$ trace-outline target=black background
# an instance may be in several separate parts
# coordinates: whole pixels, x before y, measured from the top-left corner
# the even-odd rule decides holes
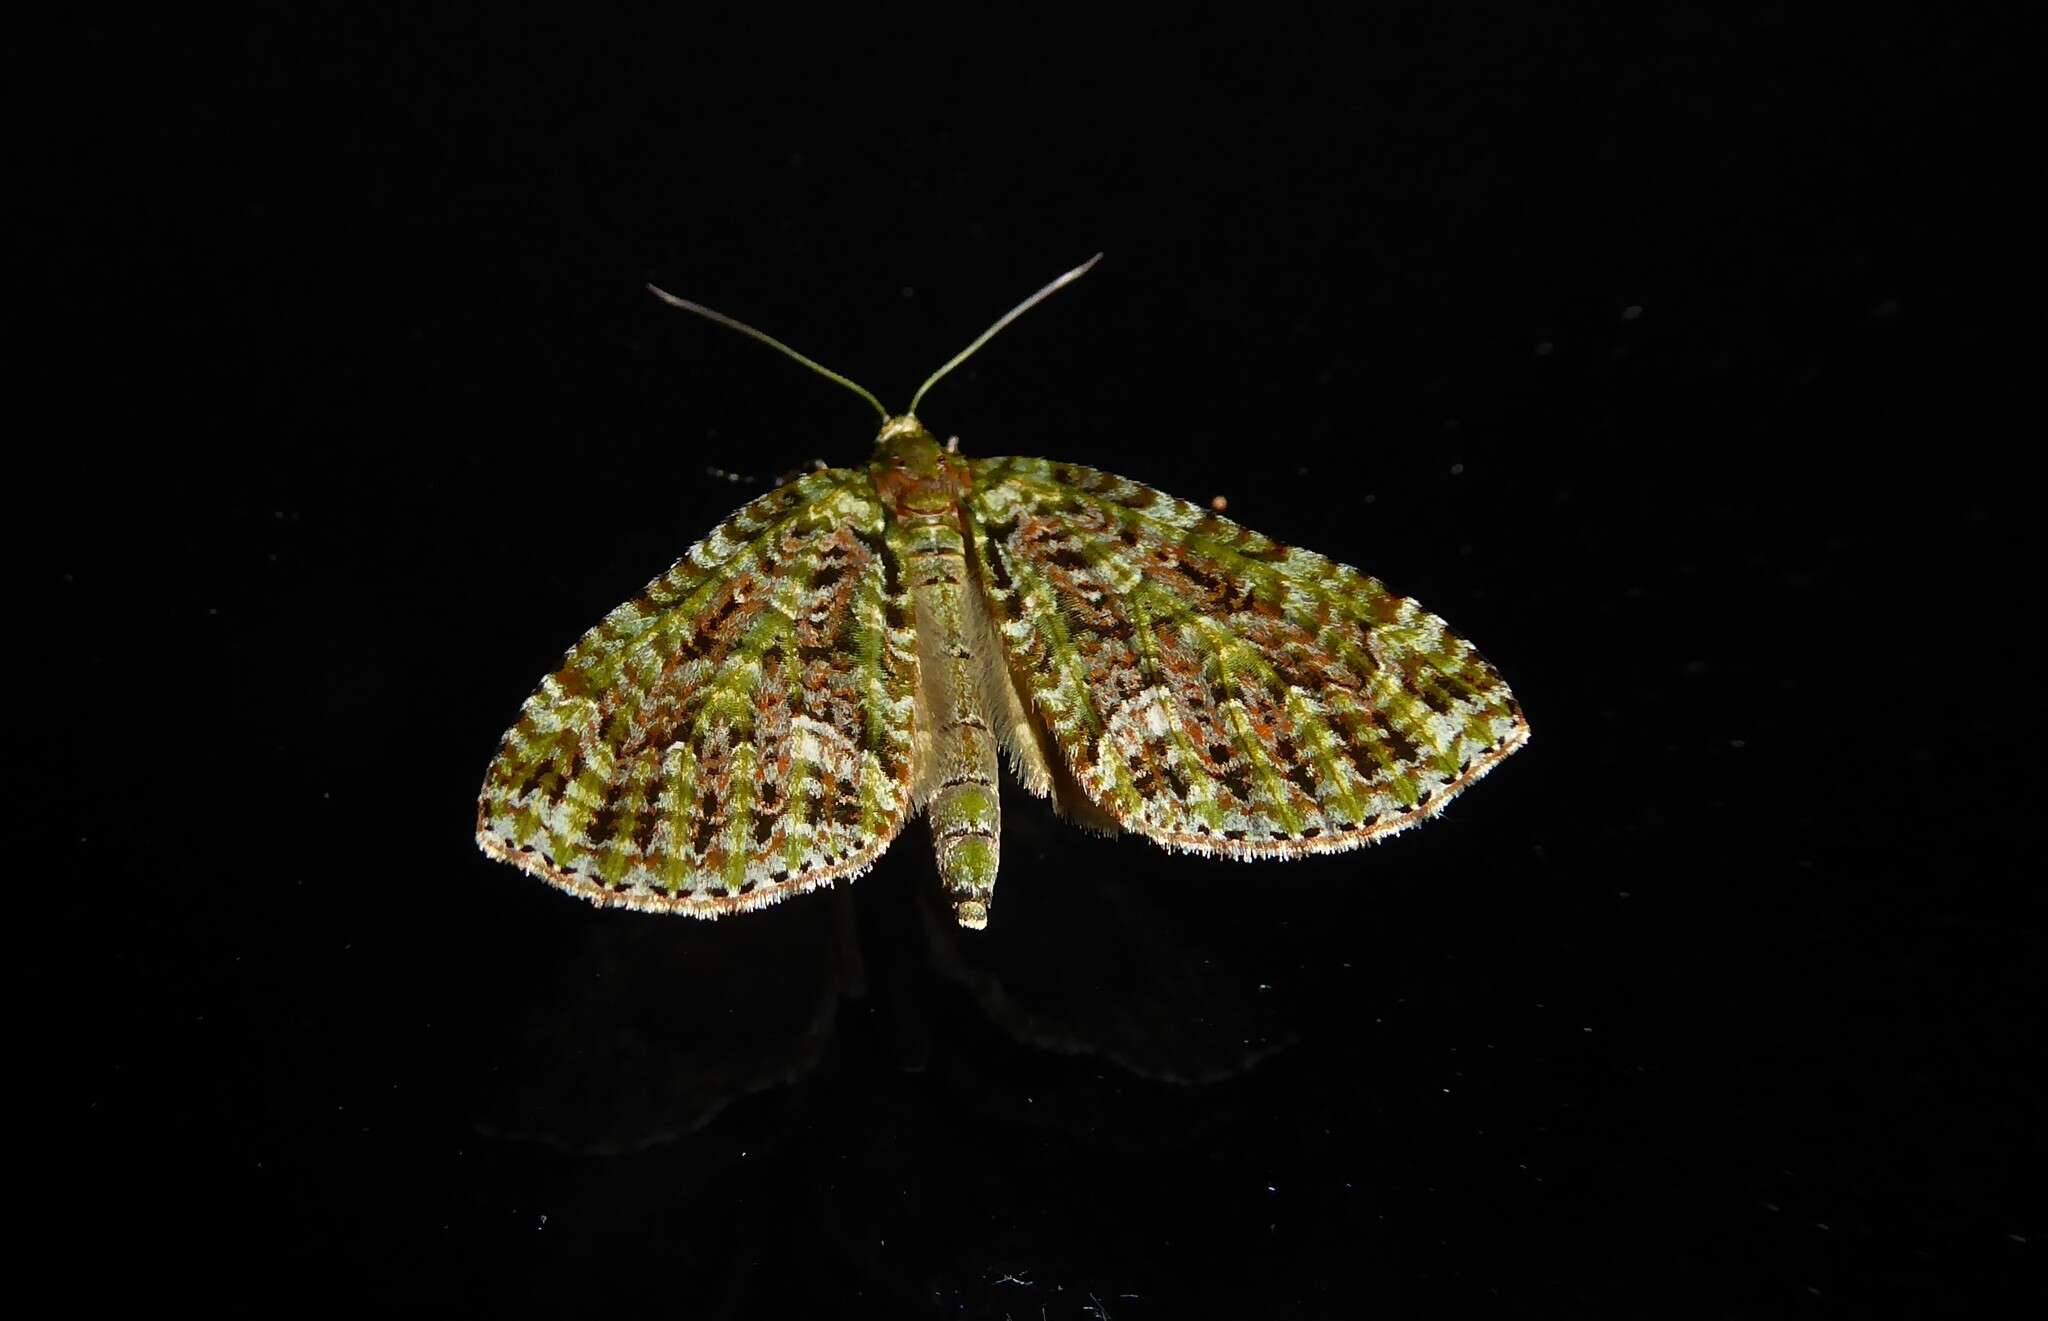
[[[2041,1284],[2041,1104],[2022,1080],[2039,1025],[2037,876],[1999,851],[1998,822],[2025,819],[2001,754],[2035,738],[2037,687],[1998,568],[2017,557],[2038,335],[2016,90],[2026,35],[1992,7],[1818,24],[1781,7],[1663,4],[1159,18],[969,15],[838,32],[801,15],[352,13],[132,28],[106,17],[54,40],[24,142],[40,180],[11,203],[35,346],[17,364],[68,528],[44,581],[60,597],[53,691],[86,711],[64,748],[50,979],[59,1188],[38,1215],[84,1296],[620,1315],[977,1317],[1770,1316],[1817,1312],[2017,1315]],[[811,460],[860,463],[874,427],[865,405],[752,344],[649,299],[649,279],[774,332],[899,405],[922,376],[1030,290],[1099,249],[1107,260],[951,376],[920,412],[968,453],[1061,457],[1130,475],[1372,572],[1475,638],[1525,700],[1534,741],[1428,827],[1350,856],[1243,867],[1085,835],[1013,792],[992,929],[964,935],[931,920],[932,850],[918,822],[859,883],[717,925],[594,911],[476,854],[472,800],[500,732],[560,651],[734,507]]]

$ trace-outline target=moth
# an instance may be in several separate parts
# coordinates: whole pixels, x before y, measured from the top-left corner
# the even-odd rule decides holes
[[[1440,619],[1366,575],[1128,479],[1073,464],[1026,457],[970,458],[939,442],[915,413],[930,388],[1017,317],[1091,268],[1100,255],[1025,299],[927,380],[895,416],[870,392],[749,326],[650,286],[656,297],[757,338],[867,399],[882,419],[868,464],[810,472],[750,502],[583,637],[525,703],[486,773],[475,832],[483,851],[600,905],[709,917],[752,910],[865,871],[917,812],[929,816],[942,888],[962,927],[987,925],[999,863],[998,749],[1026,788],[1081,824],[1110,834],[1126,829],[1171,849],[1245,860],[1346,851],[1424,820],[1527,741],[1530,727],[1501,675]]]

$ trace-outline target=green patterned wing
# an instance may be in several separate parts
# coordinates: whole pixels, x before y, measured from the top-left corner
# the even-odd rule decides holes
[[[1441,620],[1362,573],[1306,551],[1285,547],[1213,513],[1110,473],[1026,457],[976,460],[967,505],[971,543],[1009,659],[1083,793],[1122,825],[1169,847],[1239,858],[1281,857],[1346,850],[1431,816],[1525,741],[1529,726],[1500,674]]]
[[[748,504],[581,640],[524,705],[487,774],[478,809],[477,839],[484,851],[599,904],[710,917],[752,909],[865,870],[898,832],[912,807],[917,655],[899,564],[884,538],[885,514],[866,473],[827,469],[803,477]]]

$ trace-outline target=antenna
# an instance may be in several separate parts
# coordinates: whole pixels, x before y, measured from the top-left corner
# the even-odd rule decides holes
[[[874,394],[848,378],[827,368],[769,335],[722,313],[671,294],[649,282],[647,289],[665,303],[699,315],[757,340],[777,350],[820,375],[854,392],[869,402],[886,423],[890,414]],[[1057,282],[1033,299],[1057,286]],[[1073,276],[1076,272],[1062,278],[1061,282]]]
[[[964,349],[930,376],[914,395],[906,414],[914,415],[919,403],[932,386],[967,359],[1009,324],[1055,292],[1087,273],[1105,254],[1098,253],[1086,262],[1056,278],[1005,314]]]
[[[708,307],[679,297],[649,283],[646,288],[663,302],[713,321],[765,344],[827,379],[844,387],[865,399],[885,422],[891,420],[888,410],[873,393],[846,377],[827,368],[764,332]],[[1049,296],[1087,273],[1105,254],[1098,253],[1086,262],[1064,273],[1034,293],[1004,315],[926,380],[913,397],[905,416],[912,416],[925,394],[941,379],[964,362],[1004,328]]]

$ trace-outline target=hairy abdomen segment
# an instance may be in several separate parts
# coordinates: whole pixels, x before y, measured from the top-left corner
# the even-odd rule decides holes
[[[956,513],[913,514],[902,520],[906,566],[914,604],[925,712],[930,722],[930,768],[924,785],[942,884],[961,926],[985,927],[1000,856],[1000,814],[997,784],[997,741],[980,697],[979,670],[993,658],[978,655],[973,641],[990,636],[986,626],[976,629],[968,612],[984,608],[968,578],[962,534]]]

